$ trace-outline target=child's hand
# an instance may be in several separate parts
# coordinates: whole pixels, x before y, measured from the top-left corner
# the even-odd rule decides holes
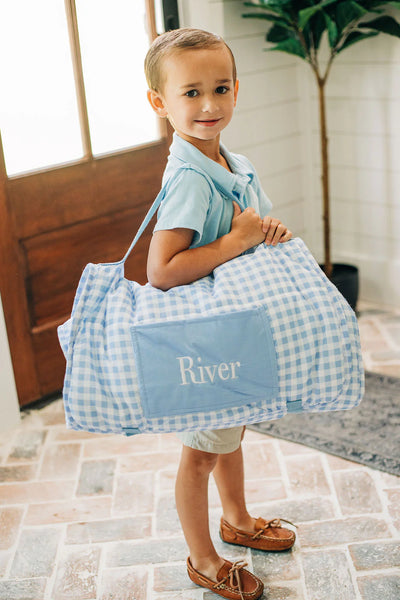
[[[252,207],[248,207],[242,212],[238,204],[233,201],[234,212],[232,220],[231,233],[240,237],[246,250],[263,242],[265,238],[265,234],[262,229],[263,221],[257,213]]]
[[[292,237],[292,232],[277,219],[269,216],[265,216],[263,220],[262,225],[262,229],[265,235],[265,240],[264,240],[267,245],[275,245],[279,242],[281,243],[289,241]]]

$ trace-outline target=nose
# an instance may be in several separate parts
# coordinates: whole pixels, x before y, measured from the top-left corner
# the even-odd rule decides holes
[[[211,95],[207,95],[203,97],[202,110],[203,112],[214,113],[218,108],[218,101],[216,97]]]

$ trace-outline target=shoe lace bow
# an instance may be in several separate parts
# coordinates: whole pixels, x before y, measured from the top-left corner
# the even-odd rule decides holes
[[[257,539],[264,534],[267,529],[270,528],[281,528],[282,526],[282,522],[292,525],[293,527],[297,526],[291,522],[287,520],[278,518],[275,518],[268,521],[266,521],[265,525],[262,526],[252,538],[253,540]]]
[[[239,591],[241,600],[245,600],[243,593],[240,571],[245,567],[248,566],[248,563],[242,560],[238,560],[233,563],[227,575],[218,582],[214,587],[216,589],[226,584],[229,579],[229,586],[233,589]]]

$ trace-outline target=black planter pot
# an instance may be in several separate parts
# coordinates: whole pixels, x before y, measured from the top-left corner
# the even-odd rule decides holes
[[[359,286],[358,268],[352,265],[335,263],[333,266],[333,270],[331,280],[348,302],[355,312],[357,303]],[[322,269],[324,267],[320,265]]]

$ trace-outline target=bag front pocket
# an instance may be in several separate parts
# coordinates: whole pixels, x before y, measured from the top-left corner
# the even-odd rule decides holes
[[[179,321],[135,326],[131,327],[143,412],[147,418],[159,418],[171,416],[216,411],[220,409],[260,403],[275,397],[278,392],[278,382],[276,356],[272,335],[263,308]]]

